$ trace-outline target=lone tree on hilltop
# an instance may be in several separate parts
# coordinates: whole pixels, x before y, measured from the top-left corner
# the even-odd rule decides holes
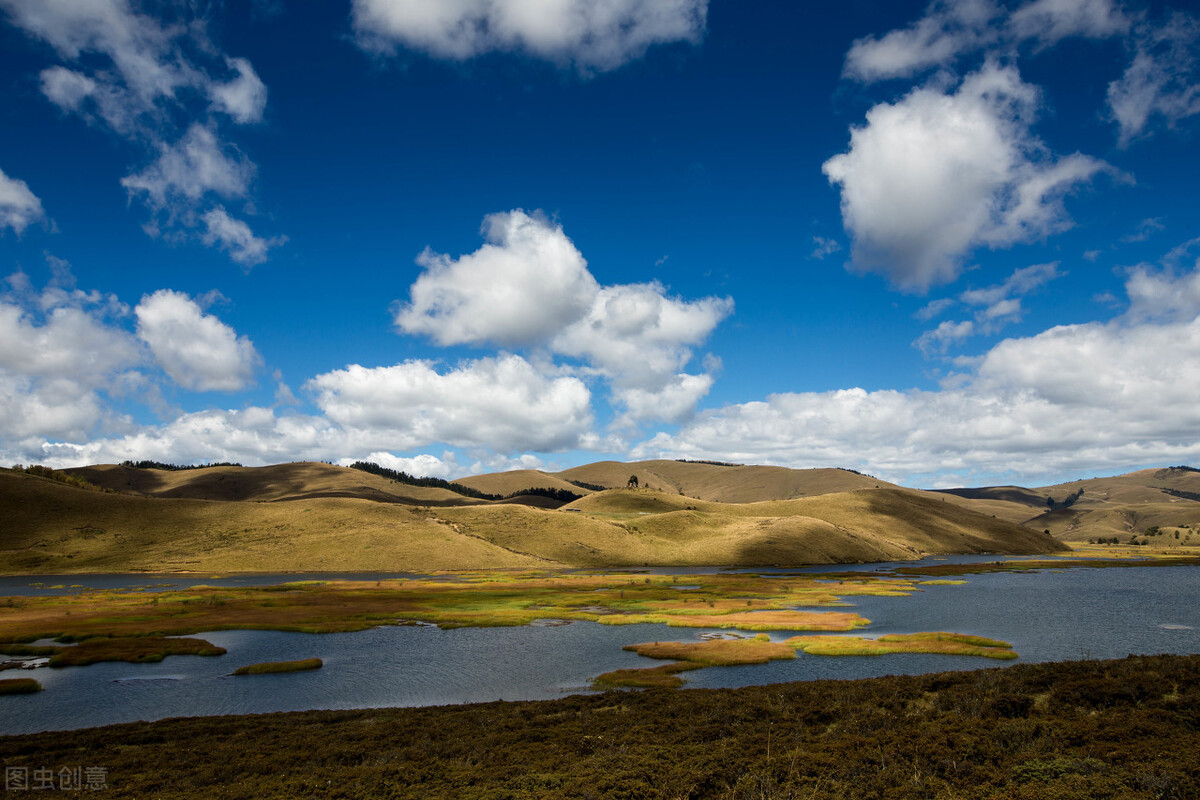
[[[630,488],[635,489],[639,488],[639,481],[637,475],[632,475],[628,480],[626,488]]]

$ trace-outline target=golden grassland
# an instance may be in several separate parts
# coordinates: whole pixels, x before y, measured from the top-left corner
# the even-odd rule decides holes
[[[427,708],[371,709],[162,720],[83,730],[0,737],[0,759],[6,766],[56,769],[81,763],[107,766],[107,798],[186,798],[359,800],[369,798],[559,800],[589,798],[728,800],[795,798],[802,800],[1048,800],[1183,800],[1200,796],[1200,656],[1148,656],[1116,660],[1016,665],[995,669],[845,681],[818,681],[718,690],[614,692],[537,702],[505,702]]]
[[[911,579],[869,575],[827,579],[823,576],[768,577],[738,573],[672,576],[625,573],[485,572],[377,581],[301,581],[258,587],[196,587],[171,591],[95,591],[67,595],[12,598],[0,608],[0,653],[51,656],[50,666],[82,665],[102,661],[157,661],[174,654],[217,655],[226,652],[200,639],[170,637],[211,630],[264,629],[317,633],[356,630],[387,624],[433,623],[444,627],[525,625],[541,619],[587,620],[609,625],[661,622],[674,627],[804,631],[848,631],[868,625],[870,621],[853,612],[821,609],[839,606],[854,596],[904,596],[919,589]],[[700,665],[762,663],[771,658],[794,658],[792,645],[771,642],[765,635],[749,639],[639,645],[629,648],[654,658],[672,658]],[[680,685],[675,669],[629,670],[599,677],[600,685]],[[80,643],[73,646],[34,647],[27,642],[49,638]]]
[[[232,674],[237,676],[267,674],[277,674],[317,670],[323,668],[323,661],[319,658],[311,658],[298,660],[275,662],[262,662],[236,668]]]
[[[707,640],[698,642],[658,642],[629,645],[622,648],[650,658],[684,661],[704,666],[722,666],[756,664],[764,664],[772,660],[796,658],[794,649],[785,642],[772,642],[767,635],[761,634],[752,638]]]
[[[18,678],[16,679],[0,679],[0,695],[9,695],[35,693],[44,690],[40,683],[37,679],[23,678]]]
[[[875,656],[896,653],[913,653],[975,656],[1004,660],[1017,659],[1018,655],[1009,643],[984,637],[942,632],[924,632],[911,634],[886,634],[875,638],[838,636],[799,636],[788,639],[785,644],[810,655],[843,656]]]
[[[1200,566],[1200,556],[1187,555],[1183,556],[1164,553],[1142,553],[1139,548],[1130,548],[1136,552],[1113,552],[1096,549],[1077,557],[1054,559],[1025,559],[967,564],[929,564],[917,566],[904,566],[892,568],[889,572],[896,576],[932,576],[981,574],[1001,572],[1032,572],[1042,570],[1054,570],[1104,568]]]
[[[0,653],[19,656],[50,656],[48,665],[52,667],[84,666],[100,662],[118,661],[133,663],[156,663],[171,655],[191,655],[214,656],[225,654],[226,650],[201,639],[187,638],[165,638],[158,635],[114,637],[103,635],[90,635],[77,644],[69,646],[29,646],[18,643],[0,641]],[[69,633],[64,633],[54,637],[64,642],[69,642],[77,637]]]
[[[94,637],[178,636],[209,630],[266,629],[315,633],[360,630],[385,624],[435,623],[443,627],[524,625],[539,619],[589,620],[609,625],[662,619],[686,627],[742,627],[758,625],[771,630],[851,630],[869,621],[851,612],[808,610],[845,604],[843,598],[865,595],[899,596],[917,590],[912,580],[871,575],[831,581],[816,576],[769,578],[754,574],[728,574],[673,576],[614,573],[488,572],[380,581],[303,581],[260,587],[199,587],[170,591],[95,591],[66,595],[11,598],[0,606],[0,642],[18,643],[56,637],[84,640]],[[700,587],[687,590],[675,589],[679,585]]]
[[[592,688],[601,690],[624,688],[633,689],[672,689],[681,688],[685,682],[677,673],[703,668],[703,663],[675,662],[647,668],[627,668],[614,670],[600,675],[593,679]]]
[[[1052,553],[1063,547],[1044,534],[907,490],[880,488],[754,503],[718,503],[648,490],[611,490],[590,495],[558,510],[507,504],[419,505],[326,495],[303,497],[304,485],[281,484],[272,490],[286,498],[271,502],[139,496],[88,491],[4,469],[0,473],[0,516],[6,523],[0,535],[0,572],[13,574],[162,571],[270,572],[275,571],[408,571],[671,565],[792,565],[911,560],[932,552]],[[161,474],[169,476],[243,469],[230,467]],[[346,469],[365,480],[377,477]]]
[[[797,652],[821,656],[873,656],[906,653],[975,656],[1006,660],[1019,658],[1009,643],[984,637],[943,632],[925,632],[909,634],[888,634],[873,638],[854,636],[812,635],[791,637],[782,641],[771,641],[766,633],[750,638],[723,639],[694,642],[658,642],[629,645],[622,648],[649,658],[671,660],[678,664],[639,669],[629,668],[599,675],[593,682],[595,688],[615,687],[670,688],[681,686],[684,680],[673,675],[680,670],[710,666],[763,664],[773,660],[795,659]]]

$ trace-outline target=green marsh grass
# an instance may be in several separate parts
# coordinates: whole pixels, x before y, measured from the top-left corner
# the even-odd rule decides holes
[[[237,668],[232,674],[240,676],[244,675],[275,674],[317,670],[323,667],[323,662],[319,657],[299,660],[276,662],[262,662]]]
[[[44,689],[36,679],[26,678],[17,678],[15,679],[0,679],[0,695],[36,693]]]

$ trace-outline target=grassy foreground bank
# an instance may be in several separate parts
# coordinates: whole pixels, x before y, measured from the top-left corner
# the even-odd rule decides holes
[[[257,716],[184,719],[0,738],[0,766],[48,768],[86,764],[107,767],[107,797],[322,798],[890,798],[1188,798],[1200,796],[1200,656],[1154,656],[1118,660],[1019,665],[1004,669],[845,681],[804,682],[738,689],[604,694],[541,702],[495,703],[434,708],[292,713]]]

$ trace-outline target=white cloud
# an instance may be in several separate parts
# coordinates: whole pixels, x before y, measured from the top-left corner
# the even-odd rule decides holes
[[[1129,30],[1130,22],[1120,8],[1110,0],[1035,0],[1013,12],[1009,23],[1019,39],[1036,39],[1046,45],[1053,44],[1064,38],[1075,36],[1100,39],[1124,33]]]
[[[408,450],[437,442],[509,452],[521,450],[558,450],[579,446],[592,423],[590,392],[578,377],[549,377],[518,355],[505,355],[468,362],[441,373],[428,361],[409,361],[389,367],[369,368],[355,365],[313,377],[304,387],[316,395],[316,403],[330,421],[347,430],[362,433],[377,449]]]
[[[835,239],[818,236],[813,236],[814,249],[810,255],[811,258],[822,259],[826,256],[838,252],[842,249],[840,244]]]
[[[144,297],[134,311],[137,319],[137,334],[149,347],[156,361],[169,376],[182,387],[196,391],[235,391],[245,388],[252,380],[254,371],[260,360],[250,339],[238,336],[234,330],[212,315],[204,314],[199,305],[184,293],[164,289]]]
[[[641,56],[652,45],[673,42],[698,42],[703,34],[707,11],[707,0],[352,0],[352,23],[363,47],[388,53],[399,45],[423,50],[437,57],[461,60],[496,51],[516,51],[558,63],[572,62],[583,70],[615,68]]]
[[[708,394],[714,382],[713,376],[708,374],[697,375],[679,374],[656,391],[635,387],[614,389],[614,398],[625,408],[625,413],[614,423],[614,427],[631,426],[642,420],[661,420],[672,423],[681,423],[693,415],[699,401]]]
[[[131,196],[143,199],[151,211],[151,221],[143,227],[154,236],[164,232],[175,238],[202,240],[221,247],[243,264],[266,253],[253,245],[264,240],[250,236],[249,247],[232,246],[226,238],[202,228],[205,212],[212,210],[212,197],[245,198],[255,170],[253,163],[222,138],[214,110],[241,124],[261,121],[268,91],[247,59],[225,56],[210,38],[199,5],[148,6],[163,13],[165,20],[141,11],[125,0],[0,0],[8,18],[28,35],[49,44],[63,63],[40,70],[40,87],[47,99],[66,113],[75,114],[136,144],[157,159],[143,170],[120,180]]]
[[[204,214],[203,219],[206,229],[202,237],[204,242],[209,245],[218,245],[228,252],[234,261],[248,268],[266,261],[268,249],[287,242],[287,237],[274,237],[267,239],[255,236],[247,223],[229,216],[223,206],[217,206]]]
[[[1045,47],[1068,37],[1105,38],[1127,32],[1131,22],[1111,0],[1035,0],[1008,14],[992,0],[936,0],[927,7],[923,16],[906,28],[894,30],[880,37],[868,36],[855,41],[847,53],[844,69],[845,76],[865,82],[913,76],[934,67],[949,67],[962,55],[982,49],[1010,49],[1024,40],[1036,40]]]
[[[979,289],[967,290],[960,294],[959,299],[966,304],[977,306],[994,306],[1012,298],[1026,295],[1063,274],[1058,271],[1058,261],[1016,269],[1003,283]],[[993,311],[990,316],[997,316]]]
[[[1010,323],[1020,320],[1024,312],[1021,298],[1061,275],[1056,262],[1016,269],[1003,283],[982,288],[966,290],[958,296],[957,302],[976,309],[973,320],[955,322],[945,321],[936,328],[925,332],[913,343],[927,357],[945,354],[949,348],[972,336],[994,334]],[[955,305],[956,300],[946,299],[931,302],[917,314],[918,318],[928,319],[946,308]]]
[[[481,230],[488,242],[475,252],[456,259],[427,250],[416,260],[425,270],[410,289],[410,302],[397,308],[396,323],[405,333],[428,335],[441,345],[493,343],[510,348],[539,343],[581,317],[590,309],[599,288],[587,267],[587,263],[560,227],[538,214],[516,211],[487,215]]]
[[[1001,12],[990,0],[935,0],[926,10],[925,15],[907,28],[892,31],[882,37],[865,37],[854,42],[847,54],[844,72],[848,76],[865,82],[911,76],[930,67],[946,65],[963,52],[980,46],[991,38],[991,23]]]
[[[733,311],[732,299],[712,297],[691,301],[668,297],[664,287],[659,283],[610,285],[600,290],[592,307],[584,318],[562,330],[549,345],[554,352],[584,359],[619,386],[657,391],[678,378],[676,373],[691,360],[692,347],[704,341],[721,321]]]
[[[1036,336],[1003,340],[978,360],[972,373],[953,377],[939,391],[848,390],[770,395],[765,401],[739,404],[703,413],[674,435],[660,434],[632,450],[633,457],[707,458],[795,466],[850,466],[911,485],[933,482],[951,470],[974,482],[1034,481],[1085,471],[1089,473],[1151,463],[1185,463],[1200,456],[1200,406],[1195,399],[1200,376],[1200,280],[1195,274],[1150,276],[1159,282],[1146,289],[1146,275],[1133,275],[1128,285],[1134,311],[1109,322],[1054,327]],[[1151,320],[1135,311],[1173,293],[1187,296]]]
[[[951,298],[938,298],[930,301],[915,313],[914,317],[921,320],[929,320],[941,314],[955,305],[956,301]]]
[[[974,323],[970,320],[957,322],[947,320],[942,322],[934,329],[923,332],[919,338],[913,343],[926,357],[945,354],[950,346],[958,344],[976,333]]]
[[[705,377],[679,374],[692,357],[692,348],[704,341],[733,308],[732,300],[712,297],[691,301],[670,297],[660,283],[600,286],[588,269],[585,259],[560,227],[539,214],[517,211],[488,215],[482,228],[488,242],[475,252],[455,259],[426,250],[417,260],[425,269],[410,289],[410,301],[397,307],[396,324],[405,333],[428,335],[441,345],[493,343],[505,347],[525,347],[582,360],[590,374],[599,375],[622,390],[639,389],[640,393],[618,392],[617,400],[630,399],[640,410],[628,409],[627,419],[641,418],[654,407],[647,394],[663,393],[659,407],[671,418],[678,417],[678,402],[686,396],[698,399],[705,393],[698,390]]]
[[[44,212],[40,199],[32,192],[24,181],[10,177],[0,170],[0,233],[5,228],[12,228],[19,236],[30,224],[44,219]]]
[[[1169,320],[1180,321],[1193,318],[1200,314],[1200,264],[1190,272],[1180,275],[1171,269],[1155,270],[1145,265],[1138,266],[1131,273],[1126,283],[1126,288],[1130,301],[1130,306],[1126,316],[1133,321],[1158,320]]]
[[[243,124],[261,122],[267,99],[267,89],[247,59],[241,58],[226,58],[229,68],[237,71],[237,77],[225,83],[213,84],[209,90],[215,107],[228,114],[237,122]]]
[[[1153,119],[1159,118],[1168,126],[1173,126],[1181,120],[1200,113],[1200,82],[1196,69],[1200,48],[1200,19],[1178,11],[1161,24],[1142,24],[1135,32],[1134,57],[1121,78],[1108,85],[1108,100],[1111,113],[1119,128],[1119,145],[1125,146],[1147,133],[1147,128]]]
[[[176,201],[183,201],[187,207],[195,203],[211,192],[226,198],[245,197],[255,170],[253,164],[236,152],[228,150],[211,129],[195,122],[179,141],[172,145],[161,144],[158,158],[141,172],[121,178],[121,183],[131,195],[144,193],[149,204],[156,209],[166,208]]]
[[[1037,89],[1021,81],[1016,69],[988,64],[965,78],[953,94],[933,87],[917,88],[896,103],[875,105],[867,114],[867,125],[851,129],[850,151],[828,159],[822,167],[830,182],[840,187],[843,222],[854,238],[853,263],[859,269],[881,273],[902,289],[920,291],[958,277],[963,256],[977,246],[1003,247],[1069,227],[1061,196],[1107,167],[1103,162],[1077,153],[1054,161],[1029,130],[1037,105]]]
[[[95,81],[79,72],[60,66],[44,69],[40,75],[42,93],[63,111],[79,111],[87,98],[96,96],[97,86]]]
[[[337,464],[348,467],[357,461],[371,462],[388,469],[404,472],[415,477],[429,477],[449,479],[462,473],[453,452],[447,452],[441,458],[428,454],[421,454],[411,457],[401,457],[386,451],[374,451],[360,458],[340,458]]]
[[[8,282],[18,290],[0,298],[0,443],[47,437],[83,438],[107,415],[98,393],[121,381],[129,369],[142,361],[139,346],[132,336],[108,320],[128,311],[113,298],[54,286],[36,294],[20,274]]]

